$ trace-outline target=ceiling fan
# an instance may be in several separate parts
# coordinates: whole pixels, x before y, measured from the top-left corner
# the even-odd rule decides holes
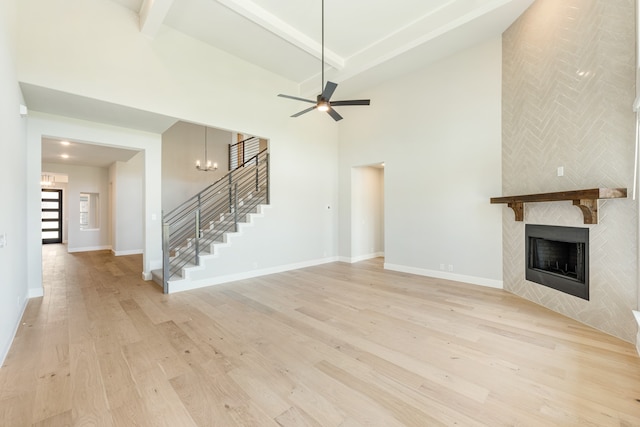
[[[338,84],[328,80],[324,86],[324,70],[325,66],[324,55],[324,0],[322,0],[322,58],[321,73],[322,77],[321,88],[321,93],[318,95],[316,100],[312,100],[294,96],[282,94],[278,94],[278,96],[310,103],[315,104],[315,105],[290,116],[292,117],[296,117],[318,108],[319,111],[326,111],[336,122],[344,118],[336,111],[332,108],[339,106],[370,105],[370,99],[352,100],[331,101],[331,98]]]

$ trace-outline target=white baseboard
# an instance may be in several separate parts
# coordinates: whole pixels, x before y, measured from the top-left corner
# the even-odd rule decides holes
[[[431,270],[385,263],[384,268],[389,270],[424,276],[449,280],[467,283],[482,286],[500,289],[503,289],[503,281],[477,277],[457,274],[435,270]]]
[[[118,251],[111,249],[112,253],[116,256],[120,256],[133,255],[142,254],[144,253],[143,249],[136,249],[132,250]]]
[[[151,272],[142,271],[142,279],[146,281],[148,281],[152,280],[152,276]]]
[[[638,329],[636,339],[636,349],[639,356],[640,354],[640,311],[633,310],[633,313],[637,323],[638,323]]]
[[[0,367],[3,365],[10,349],[22,320],[28,302],[28,298],[25,298],[20,309],[15,321],[12,334],[11,333],[10,338],[4,346],[0,350]]]
[[[384,252],[377,252],[369,254],[361,255],[354,257],[339,257],[338,261],[350,263],[354,263],[362,261],[380,257],[384,257]]]
[[[28,292],[28,299],[40,297],[44,296],[44,288],[42,287],[40,287],[36,289],[29,289]]]
[[[68,253],[83,252],[95,251],[104,250],[110,250],[113,248],[109,245],[104,245],[106,246],[93,246],[87,247],[71,248],[67,247],[67,249]]]
[[[338,257],[328,257],[319,259],[284,265],[234,274],[191,281],[189,280],[169,281],[169,293],[173,293],[232,282],[242,280],[278,273],[304,268],[328,263],[338,261]]]

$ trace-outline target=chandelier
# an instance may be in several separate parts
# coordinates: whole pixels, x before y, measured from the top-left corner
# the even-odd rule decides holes
[[[41,181],[40,183],[42,187],[50,187],[55,185],[55,176],[53,175],[41,175]]]
[[[217,170],[218,166],[217,163],[213,162],[208,159],[207,146],[207,127],[204,127],[204,167],[201,163],[200,160],[196,160],[195,166],[197,170],[205,172],[213,171]]]

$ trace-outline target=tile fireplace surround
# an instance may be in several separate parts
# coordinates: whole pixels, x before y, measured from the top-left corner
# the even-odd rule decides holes
[[[532,194],[584,188],[613,187],[633,187],[635,115],[631,108],[635,95],[635,0],[537,0],[503,35],[503,188],[502,195]],[[571,202],[525,203],[524,222],[514,221],[514,212],[505,206],[503,210],[503,281],[506,290],[630,342],[635,342],[638,325],[632,313],[637,304],[638,234],[638,201],[629,199],[600,200],[598,223],[585,225],[583,215]],[[589,228],[590,258],[590,301],[584,300],[525,280],[525,223]],[[557,176],[556,169],[564,167],[564,176]]]

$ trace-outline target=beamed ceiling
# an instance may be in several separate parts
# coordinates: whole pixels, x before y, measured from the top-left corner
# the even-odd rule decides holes
[[[533,0],[325,0],[325,78],[340,84],[340,95],[343,99],[386,81],[418,69],[468,47],[499,36],[532,4]],[[321,91],[322,25],[322,0],[97,0],[112,2],[130,10],[139,22],[139,31],[152,39],[165,26],[199,40],[288,79],[298,84],[300,96],[313,97]],[[39,87],[21,84],[25,99],[30,109],[161,133],[175,121],[170,118]]]
[[[349,80],[352,91],[362,89],[409,70],[418,68],[457,51],[499,35],[532,4],[534,0],[325,0],[325,58],[327,78],[339,84]],[[317,94],[321,87],[320,77],[322,50],[321,0],[110,0],[117,2],[139,14],[141,31],[153,38],[163,24],[300,84],[300,93],[307,95]]]

